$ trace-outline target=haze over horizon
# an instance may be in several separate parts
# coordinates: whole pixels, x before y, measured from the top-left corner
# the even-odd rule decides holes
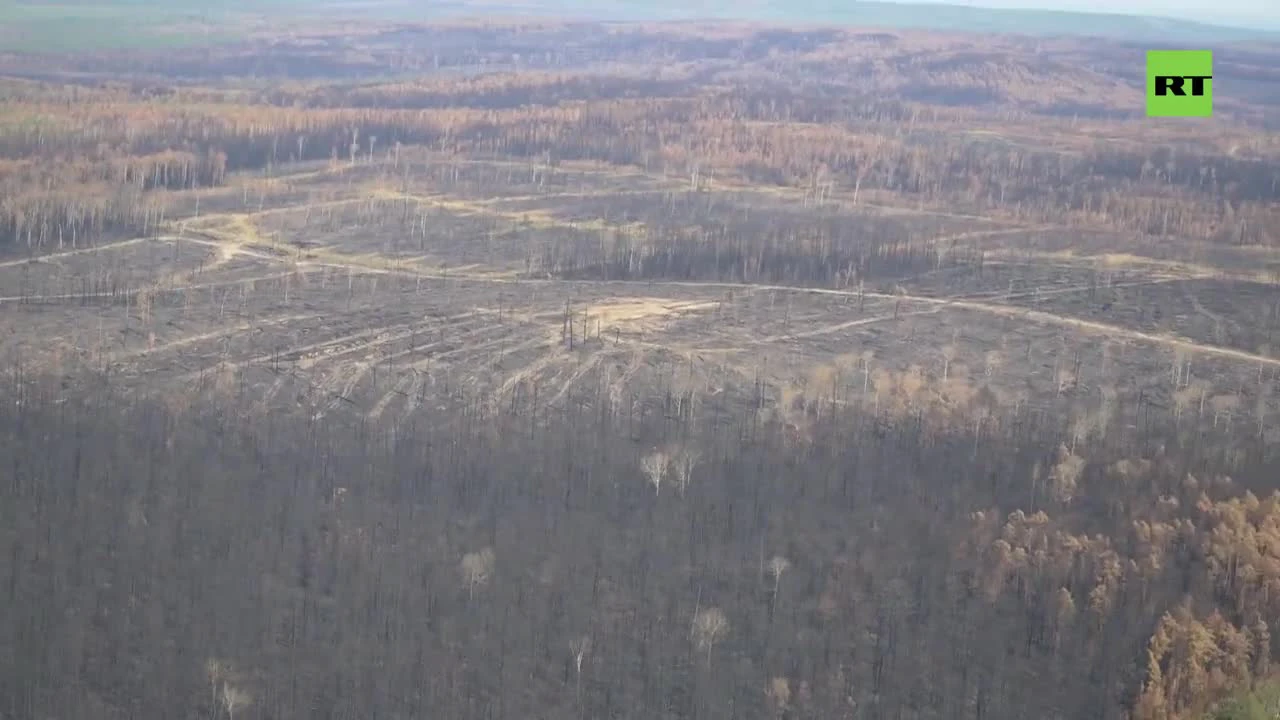
[[[1139,32],[1147,41],[1166,34],[1158,20],[1189,22],[1236,31],[1280,32],[1280,8],[1268,6],[1273,0],[1225,0],[1211,5],[1209,0],[873,0],[864,3],[857,0],[628,0],[601,3],[590,0],[537,0],[520,4],[521,9],[539,6],[544,10],[573,10],[613,16],[680,18],[716,17],[844,24],[869,22],[893,26],[961,27],[982,32],[1018,32],[1129,35]],[[1146,19],[1138,27],[1129,22],[1113,25],[1088,18],[1095,13]],[[1194,41],[1206,39],[1187,27],[1176,30],[1172,25],[1167,28],[1170,40]],[[1039,13],[1054,12],[1076,13],[1062,23]],[[947,7],[968,12],[943,12]],[[1023,19],[1017,11],[1031,13]],[[504,0],[493,0],[505,6]]]
[[[1218,0],[1214,2],[1207,0],[892,0],[904,4],[929,4],[938,3],[951,5],[998,9],[1052,10],[1141,15],[1175,18],[1218,24],[1254,23],[1273,28],[1280,28],[1280,6],[1270,0]]]

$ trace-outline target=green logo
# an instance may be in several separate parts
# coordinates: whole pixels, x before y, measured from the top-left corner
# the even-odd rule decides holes
[[[1148,117],[1210,117],[1212,113],[1212,51],[1201,51],[1152,50],[1147,52],[1147,92],[1146,113]]]

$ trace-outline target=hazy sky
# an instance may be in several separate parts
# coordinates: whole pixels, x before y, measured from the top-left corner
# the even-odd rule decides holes
[[[1280,25],[1280,0],[898,0],[902,2],[935,2],[1005,8],[1028,8],[1112,12],[1187,18],[1205,21],[1262,20],[1274,25]]]

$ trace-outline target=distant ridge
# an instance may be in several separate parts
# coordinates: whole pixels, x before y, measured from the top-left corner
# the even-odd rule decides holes
[[[905,3],[877,0],[164,0],[0,0],[0,51],[75,52],[97,49],[159,48],[233,41],[244,17],[283,19],[350,18],[415,22],[484,17],[612,21],[745,21],[807,26],[833,26],[1055,36],[1096,37],[1147,47],[1212,47],[1216,45],[1255,42],[1280,45],[1280,28],[1260,21],[1243,28],[1171,18],[1086,12],[990,8],[933,2]]]
[[[1280,43],[1280,30],[1214,24],[1171,18],[1098,12],[992,8],[936,3],[899,3],[876,0],[692,0],[537,0],[519,3],[499,1],[487,7],[508,13],[561,14],[612,20],[710,20],[714,19],[844,25],[1041,35],[1092,36],[1145,42],[1162,41],[1177,43],[1259,41]],[[466,4],[466,9],[480,9],[479,5]]]

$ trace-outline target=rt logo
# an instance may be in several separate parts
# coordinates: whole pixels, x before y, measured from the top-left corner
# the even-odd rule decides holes
[[[1212,113],[1212,51],[1186,51],[1154,50],[1147,52],[1147,90],[1146,111],[1147,117],[1210,117]]]

